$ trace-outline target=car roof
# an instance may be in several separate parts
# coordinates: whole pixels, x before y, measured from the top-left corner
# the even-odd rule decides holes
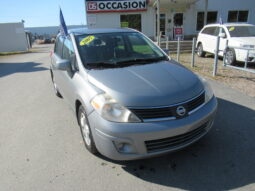
[[[94,29],[90,28],[78,28],[76,29],[72,29],[68,30],[69,35],[71,33],[73,33],[75,35],[92,34],[107,33],[111,33],[128,32],[137,32],[136,30],[128,28],[92,28]]]
[[[232,26],[253,26],[255,25],[244,23],[226,23],[222,24],[217,23],[213,24],[209,24],[204,27],[217,26],[227,26],[225,27]]]

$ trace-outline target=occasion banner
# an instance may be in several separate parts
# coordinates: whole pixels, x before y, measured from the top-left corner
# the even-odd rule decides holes
[[[86,0],[86,5],[87,13],[91,13],[108,12],[119,12],[138,11],[145,11],[147,8],[147,4],[146,0],[105,0],[97,1],[99,0]]]

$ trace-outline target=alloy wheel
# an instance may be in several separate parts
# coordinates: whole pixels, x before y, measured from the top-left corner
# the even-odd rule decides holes
[[[82,135],[84,139],[86,144],[89,146],[90,146],[91,142],[90,134],[90,130],[88,125],[86,117],[84,113],[81,113],[80,118],[80,123],[81,127]]]

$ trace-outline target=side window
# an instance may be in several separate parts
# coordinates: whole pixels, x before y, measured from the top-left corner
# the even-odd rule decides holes
[[[209,27],[205,28],[202,32],[203,34],[214,35],[215,35],[216,29],[216,27]]]
[[[60,57],[62,57],[62,53],[63,43],[64,40],[63,37],[59,36],[56,41],[55,45],[54,52],[55,53]]]
[[[72,70],[74,71],[78,70],[78,66],[77,66],[75,54],[74,49],[72,43],[69,39],[65,39],[63,49],[62,58],[65,59],[69,60],[71,63]]]
[[[221,28],[221,33],[225,33],[223,34],[227,35],[225,29],[221,27],[220,30]]]
[[[214,36],[218,36],[220,32],[221,27],[220,29],[220,27],[216,27],[214,31]]]

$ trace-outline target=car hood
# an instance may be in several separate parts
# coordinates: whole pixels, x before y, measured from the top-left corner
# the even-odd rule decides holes
[[[198,95],[204,89],[202,84],[196,75],[184,67],[171,61],[163,61],[144,65],[131,66],[123,68],[119,68],[99,70],[89,70],[88,77],[89,82],[106,92],[124,106],[158,106],[169,105],[185,101]]]
[[[245,45],[255,45],[255,37],[235,37],[231,38],[232,40],[233,41],[234,41],[240,44]]]

